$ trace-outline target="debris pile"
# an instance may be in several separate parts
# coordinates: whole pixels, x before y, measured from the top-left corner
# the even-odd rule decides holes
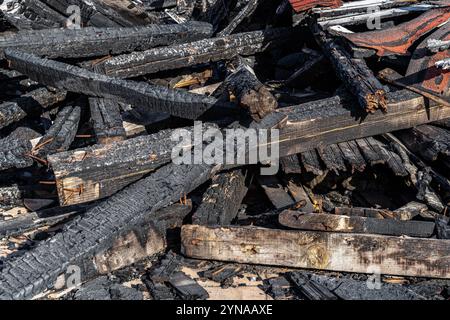
[[[446,0],[422,1],[388,0],[317,1],[313,0],[57,0],[4,0],[0,7],[0,299],[155,299],[301,299],[312,300],[365,299],[448,299],[450,295],[450,71],[450,2]]]

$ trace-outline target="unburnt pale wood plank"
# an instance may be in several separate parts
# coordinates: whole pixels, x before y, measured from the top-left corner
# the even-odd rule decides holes
[[[185,255],[192,258],[289,267],[360,273],[373,273],[373,268],[377,267],[381,274],[443,278],[450,278],[450,242],[446,240],[394,237],[388,236],[305,231],[290,231],[249,227],[206,227],[194,225],[185,225],[182,229],[182,250]]]

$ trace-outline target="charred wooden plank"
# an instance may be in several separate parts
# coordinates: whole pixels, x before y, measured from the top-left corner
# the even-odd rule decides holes
[[[339,298],[328,289],[322,285],[313,281],[306,276],[300,273],[292,272],[288,274],[288,277],[292,283],[294,283],[296,289],[304,296],[309,300],[336,300]]]
[[[120,107],[117,101],[113,99],[90,98],[89,101],[92,119],[94,123],[94,129],[98,144],[109,144],[111,143],[125,140],[127,135],[123,124],[123,120],[120,111]]]
[[[247,193],[248,189],[245,183],[246,177],[241,170],[236,170],[234,171],[220,174],[213,178],[211,186],[208,189],[203,196],[202,203],[194,214],[192,219],[193,223],[201,225],[230,225],[237,216],[238,212],[243,200]]]
[[[301,166],[298,155],[289,155],[291,156],[284,157],[280,159],[280,163],[281,169],[285,174],[301,174],[302,172]]]
[[[182,300],[205,300],[210,297],[206,290],[198,284],[198,283],[183,272],[177,272],[171,276],[169,280],[170,285],[175,289]]]
[[[427,238],[432,236],[434,231],[434,222],[408,221],[403,221],[392,219],[381,219],[353,216],[326,214],[306,214],[287,210],[279,215],[279,222],[284,226],[294,229],[302,230],[334,232],[351,233],[378,234],[384,235],[399,236],[405,235],[413,237],[418,237]]]
[[[403,238],[375,235],[349,234],[303,231],[289,231],[248,227],[209,227],[190,225],[185,225],[182,229],[182,250],[185,255],[192,258],[290,267],[348,272],[371,273],[370,268],[377,267],[381,274],[387,274],[409,276],[420,276],[440,278],[450,278],[449,250],[448,241],[431,239],[409,238]]]
[[[146,50],[154,47],[198,40],[209,37],[212,33],[212,29],[210,25],[206,23],[196,22],[188,22],[184,24],[166,25],[151,25],[139,27],[121,28],[97,28],[91,27],[79,29],[58,29],[21,31],[8,35],[0,36],[0,58],[4,58],[4,50],[8,49],[22,50],[33,54],[50,58],[70,58],[93,57],[126,53],[138,50]]]
[[[278,109],[275,113],[281,113],[287,115],[289,119],[288,124],[280,130],[280,155],[282,156],[300,153],[322,146],[347,141],[363,138],[412,127],[450,117],[450,109],[442,105],[434,105],[427,107],[423,97],[405,90],[388,93],[388,97],[390,113],[386,114],[380,111],[373,114],[362,114],[355,105],[339,96],[307,103],[297,106]],[[360,148],[364,156],[364,149]]]
[[[77,133],[81,114],[81,107],[72,107],[70,106],[65,108],[60,112],[58,113],[57,117],[52,126],[33,150],[32,153],[39,158],[46,160],[47,156],[55,153],[67,151],[74,140]]]
[[[221,86],[222,90],[229,90],[236,97],[237,101],[241,107],[247,110],[255,121],[259,121],[279,107],[276,99],[265,85],[260,82],[258,78],[257,78],[253,69],[245,63],[241,63],[235,72],[230,75],[227,78]]]
[[[436,28],[447,21],[450,17],[450,7],[443,7],[445,8],[434,9],[429,11],[414,19],[389,29],[389,33],[384,30],[371,31],[362,33],[343,34],[343,36],[356,45],[362,47],[377,49],[377,55],[382,56],[390,54],[405,54],[411,45],[422,36]]]
[[[331,38],[316,24],[311,26],[317,42],[321,45],[325,54],[331,62],[337,75],[343,82],[346,87],[358,100],[358,102],[363,110],[372,113],[379,109],[387,112],[387,106],[386,91],[382,84],[377,80],[363,59],[356,59],[351,57],[339,43]]]
[[[285,190],[281,181],[275,176],[258,176],[258,181],[275,209],[279,210],[293,207],[296,203],[286,190]]]
[[[311,172],[315,175],[322,175],[323,173],[322,165],[321,165],[319,157],[316,150],[314,149],[312,150],[306,151],[301,153],[300,156],[301,159],[304,167],[307,172]]]
[[[0,222],[0,237],[6,237],[20,235],[39,228],[47,226],[52,226],[85,212],[89,206],[75,206],[63,208],[53,208],[19,215],[18,217],[10,220]]]
[[[218,36],[221,37],[226,36],[232,34],[235,29],[239,26],[244,19],[248,19],[255,11],[259,5],[261,1],[259,0],[249,0],[243,9],[238,12],[238,13],[228,25],[225,29],[218,33]]]
[[[424,159],[428,161],[436,161],[440,155],[450,157],[450,139],[449,132],[445,129],[429,125],[423,125],[409,130],[401,131],[395,134],[410,151],[419,155]]]
[[[33,161],[31,157],[29,157],[32,147],[31,142],[28,140],[11,138],[7,137],[0,140],[0,171],[12,168],[24,168],[29,167],[33,165]]]
[[[208,22],[212,24],[215,33],[219,28],[224,19],[226,18],[229,13],[230,7],[232,3],[231,1],[213,0],[206,0],[201,3],[202,5],[200,9],[201,12],[198,15],[198,20]]]
[[[346,142],[340,143],[338,145],[342,153],[345,162],[352,172],[356,171],[363,172],[365,169],[367,164],[358,147],[356,141],[350,141]]]
[[[320,157],[325,164],[328,170],[333,171],[337,174],[340,172],[346,172],[346,166],[344,161],[342,152],[338,145],[334,144],[330,145],[318,149],[318,154],[319,152]]]
[[[110,196],[130,184],[140,179],[152,171],[172,161],[172,152],[177,143],[171,139],[175,130],[164,130],[152,135],[139,137],[117,143],[112,147],[108,145],[100,145],[63,153],[55,154],[47,158],[53,170],[55,175],[59,197],[61,205],[68,205],[92,201]]]
[[[23,194],[18,185],[14,185],[10,186],[0,187],[0,209],[3,210],[7,210],[11,209],[15,207],[23,206]]]
[[[306,11],[313,8],[321,6],[324,7],[337,8],[343,5],[343,1],[339,0],[290,0],[290,2],[292,6],[297,13],[299,12]]]
[[[257,31],[237,34],[229,36],[202,40],[195,42],[153,49],[142,52],[137,52],[112,58],[95,65],[94,70],[100,73],[117,77],[126,78],[134,77],[166,70],[170,70],[232,58],[238,55],[251,55],[286,42],[292,34],[292,31],[285,29],[270,29],[265,31]]]
[[[364,217],[380,219],[389,218],[393,217],[389,211],[381,209],[368,208],[348,207],[335,207],[334,210],[334,214],[338,215],[355,216],[360,217]]]
[[[39,83],[56,87],[60,89],[84,94],[92,96],[107,98],[113,98],[117,97],[123,101],[150,112],[164,112],[184,118],[195,119],[211,109],[224,110],[222,109],[235,110],[226,103],[222,103],[211,97],[197,95],[179,90],[174,90],[150,85],[144,82],[137,82],[121,80],[98,74],[73,66],[63,63],[45,59],[26,53],[8,49],[4,52],[13,69],[24,72],[33,79]]]
[[[21,120],[30,115],[39,115],[43,108],[46,108],[56,104],[62,101],[66,98],[66,93],[61,91],[52,92],[45,88],[39,88],[20,97],[11,101],[0,103],[0,128],[3,128],[13,123]]]
[[[148,250],[147,255],[158,253],[165,249],[165,244],[160,235],[166,233],[166,229],[160,229],[170,220],[165,217],[161,219],[156,215],[157,211],[177,201],[181,195],[189,193],[209,179],[214,172],[215,168],[205,165],[170,165],[162,168],[152,175],[125,189],[94,208],[87,211],[84,216],[79,218],[68,224],[64,231],[56,235],[20,257],[7,263],[0,273],[0,299],[16,299],[31,298],[49,288],[53,288],[58,277],[65,272],[67,267],[71,265],[79,266],[82,270],[81,274],[86,276],[101,270],[109,270],[102,267],[104,259],[113,242],[121,235],[126,238],[117,240],[123,244],[129,233],[137,229],[141,232],[133,232],[136,239],[142,234],[142,226],[149,225],[151,230],[147,233],[143,250]]]

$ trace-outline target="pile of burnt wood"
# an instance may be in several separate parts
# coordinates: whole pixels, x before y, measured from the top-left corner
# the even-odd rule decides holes
[[[142,299],[144,294],[153,299],[205,299],[212,294],[200,284],[203,277],[229,287],[247,271],[283,269],[279,276],[264,278],[260,289],[274,298],[327,299],[378,298],[408,299],[449,298],[450,291],[450,232],[448,208],[450,201],[450,1],[364,0],[355,1],[279,0],[3,0],[0,4],[0,299],[42,298],[65,289],[66,298],[95,299]],[[250,143],[244,134],[248,128],[261,132],[277,128],[280,169],[274,176],[261,174],[268,162],[233,165],[209,164],[178,164],[173,161],[173,149],[181,146],[173,138],[177,132],[192,133],[200,121],[203,129],[236,130],[249,151],[262,146],[262,142]],[[210,138],[181,145],[184,152],[204,151],[215,142]],[[204,269],[199,280],[182,270],[193,266]],[[136,279],[133,289],[122,283]],[[379,274],[379,284],[368,285]]]

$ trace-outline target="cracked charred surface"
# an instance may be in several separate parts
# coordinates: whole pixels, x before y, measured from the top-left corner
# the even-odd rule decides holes
[[[196,119],[210,109],[232,111],[235,108],[227,103],[221,103],[215,98],[193,94],[179,90],[174,90],[163,87],[153,86],[143,82],[125,81],[91,72],[84,69],[51,60],[43,59],[31,54],[7,49],[4,53],[10,62],[12,68],[25,73],[32,79],[42,84],[73,92],[82,93],[91,96],[109,98],[118,98],[148,112],[163,112],[183,118]]]
[[[66,92],[59,91],[53,92],[45,88],[39,88],[11,101],[7,101],[0,104],[0,129],[5,127],[15,122],[17,122],[25,118],[26,116],[40,114],[43,108],[49,107],[65,100],[66,96]]]
[[[192,219],[195,224],[206,225],[230,225],[237,216],[239,209],[244,198],[247,193],[248,189],[245,184],[246,177],[241,170],[236,170],[234,171],[220,174],[213,178],[211,186],[205,193],[202,200],[202,203],[194,214]]]
[[[153,49],[142,52],[137,52],[126,55],[117,56],[95,65],[94,70],[100,73],[117,77],[126,78],[134,77],[147,74],[155,73],[159,71],[170,70],[191,66],[203,63],[213,62],[221,60],[230,59],[238,55],[251,55],[265,50],[269,47],[273,47],[285,43],[292,36],[293,32],[286,29],[270,29],[265,31],[258,31],[243,33],[222,37],[202,40],[194,42]]]
[[[0,140],[0,171],[9,169],[14,168],[25,168],[29,167],[33,165],[33,160],[28,156],[31,152],[32,146],[31,142],[28,140],[12,138],[7,137]]]
[[[189,193],[194,189],[208,180],[214,172],[214,168],[206,165],[181,166],[173,165],[168,165],[147,178],[142,180],[118,193],[94,208],[89,210],[81,217],[66,225],[64,230],[50,239],[41,243],[35,248],[16,259],[8,261],[0,273],[0,299],[16,299],[31,298],[35,295],[43,292],[48,288],[53,288],[59,276],[65,273],[67,268],[72,265],[78,266],[83,270],[82,274],[89,275],[97,272],[92,262],[94,257],[108,249],[115,238],[128,232],[131,228],[141,226],[144,221],[155,221],[157,211],[179,200],[181,195]]]
[[[380,273],[407,276],[425,276],[440,278],[450,278],[449,250],[448,241],[429,239],[393,237],[388,236],[302,231],[290,231],[249,227],[208,227],[192,225],[185,225],[182,229],[182,250],[185,255],[192,258],[254,264],[281,266],[346,272],[367,273],[371,266],[376,265],[380,267]]]
[[[98,144],[108,144],[125,140],[127,135],[124,127],[119,104],[115,99],[90,98],[89,101],[91,116]]]
[[[146,50],[154,47],[198,40],[210,37],[212,33],[212,28],[210,24],[199,22],[188,22],[183,24],[167,25],[151,25],[139,27],[121,28],[97,28],[91,27],[79,29],[61,29],[39,30],[21,31],[0,37],[0,57],[4,59],[4,50],[9,49],[22,50],[33,54],[50,58],[57,58],[61,57],[68,58],[94,57],[126,53],[138,50]]]
[[[34,148],[32,154],[42,159],[46,159],[47,156],[55,153],[67,151],[74,140],[77,133],[81,114],[81,107],[72,107],[68,106],[59,112],[53,124],[49,130],[40,141],[38,145]]]
[[[392,54],[406,54],[408,50],[414,42],[424,35],[446,22],[450,17],[450,6],[447,7],[431,10],[425,13],[417,18],[389,29],[389,33],[384,30],[380,30],[361,33],[346,33],[342,35],[356,45],[362,47],[371,48],[377,50],[377,55],[382,56]]]

